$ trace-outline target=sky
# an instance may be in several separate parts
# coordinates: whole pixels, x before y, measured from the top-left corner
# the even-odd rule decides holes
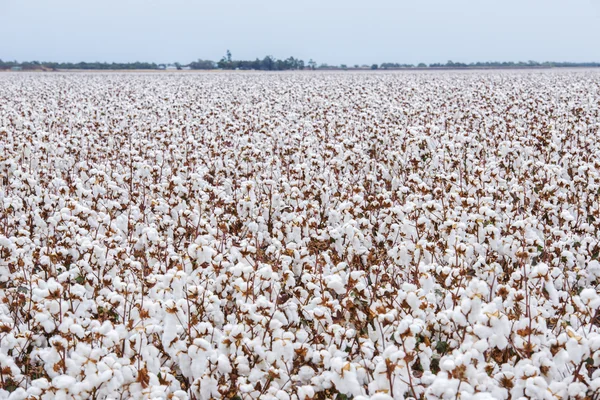
[[[600,0],[298,0],[219,0],[0,0],[0,59],[24,61],[92,61],[125,62],[140,61],[185,63],[198,59],[219,60],[229,48],[234,59],[252,59],[269,55],[279,58],[293,57],[329,64],[367,64],[387,62],[412,63],[493,61],[600,61]]]

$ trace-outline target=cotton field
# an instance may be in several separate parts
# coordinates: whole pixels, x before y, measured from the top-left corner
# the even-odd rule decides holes
[[[105,73],[0,73],[0,398],[21,399],[391,399],[600,399],[600,71],[357,73]]]

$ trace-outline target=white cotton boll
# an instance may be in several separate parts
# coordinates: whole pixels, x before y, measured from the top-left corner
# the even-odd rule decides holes
[[[335,371],[333,378],[333,382],[337,388],[341,393],[354,396],[362,394],[362,388],[358,380],[355,366],[348,362],[342,360],[336,357],[338,361],[335,366],[332,358],[332,367]]]
[[[600,297],[596,291],[596,290],[589,288],[585,288],[587,289],[583,289],[579,295],[579,296],[585,305],[586,304],[590,309],[594,310],[600,308]]]
[[[229,359],[224,354],[220,354],[218,357],[217,362],[217,366],[220,373],[225,374],[229,374],[232,370],[232,368]]]
[[[59,301],[52,301],[46,304],[46,306],[47,310],[52,314],[58,314],[60,311],[61,307]]]
[[[51,320],[49,316],[45,314],[37,313],[39,314],[35,314],[35,320],[39,323],[40,323],[46,332],[46,333],[50,333],[54,330],[56,326],[53,320]]]
[[[20,387],[16,389],[7,397],[8,399],[9,400],[24,400],[28,398],[28,394],[26,390]]]
[[[596,393],[600,392],[600,374],[597,370],[592,376],[592,380],[589,385],[592,392]]]
[[[547,264],[543,263],[538,264],[532,268],[531,272],[531,276],[534,277],[544,277],[548,274],[549,268]]]
[[[144,230],[146,236],[151,243],[157,243],[159,239],[159,235],[157,230],[155,228],[149,227]]]
[[[74,334],[79,338],[83,338],[85,335],[85,330],[80,325],[76,324],[71,324],[69,327],[69,331]]]
[[[173,397],[171,397],[175,400],[185,400],[189,399],[189,397],[187,393],[185,391],[181,390],[177,390],[173,392]]]
[[[478,337],[484,339],[486,339],[490,337],[494,334],[494,330],[492,328],[478,324],[473,327],[473,333]]]
[[[328,288],[334,290],[337,294],[341,295],[346,293],[346,290],[345,285],[342,279],[339,275],[333,275],[329,277],[329,279],[327,285]]]
[[[411,292],[407,294],[406,301],[413,310],[415,310],[419,309],[420,303],[420,301],[416,294],[413,292]]]
[[[160,386],[153,386],[155,385],[151,386],[150,397],[153,400],[158,400],[162,399],[167,400],[167,395],[166,390],[165,392],[166,387],[162,385]]]
[[[273,344],[273,348],[274,352],[280,355],[283,360],[288,361],[293,359],[294,351],[293,347],[290,341],[286,340],[275,340]]]
[[[290,400],[290,395],[286,392],[282,390],[278,390],[275,396],[278,400]]]
[[[38,378],[40,379],[33,380],[31,383],[31,385],[37,388],[42,389],[44,390],[49,388],[50,386],[50,384],[46,378]]]
[[[554,285],[553,279],[549,279],[544,282],[544,287],[548,293],[551,303],[556,306],[560,304],[560,299],[557,291]]]
[[[532,398],[543,398],[547,390],[547,385],[546,381],[542,378],[538,376],[539,377],[532,377],[528,378],[525,382],[525,394]]]
[[[40,398],[43,391],[39,388],[32,386],[30,386],[27,390],[26,392],[28,397],[31,398],[31,396],[36,396],[34,397]],[[2,393],[0,390],[0,398],[4,398],[2,395]]]
[[[560,398],[563,398],[567,396],[568,383],[564,382],[560,382],[554,381],[556,382],[550,382],[548,386],[548,390],[549,390],[556,395],[554,396],[560,396]]]
[[[264,373],[257,369],[253,369],[248,377],[248,381],[253,383],[257,382],[261,379],[263,378]]]
[[[569,210],[563,210],[561,213],[561,218],[565,219],[565,220],[570,222],[575,220],[574,216],[572,214]]]
[[[587,270],[592,276],[596,278],[600,278],[600,262],[593,260],[588,263]]]
[[[107,335],[112,332],[114,328],[113,324],[109,321],[105,321],[100,327],[97,332],[103,335]]]
[[[177,319],[175,315],[167,311],[164,318],[163,323],[163,327],[162,342],[164,349],[170,349],[172,343],[177,337],[177,327],[178,323]]]
[[[66,375],[60,375],[52,379],[52,386],[59,389],[68,389],[68,388],[76,383],[76,379],[73,377]]]
[[[0,247],[3,247],[7,249],[11,249],[13,248],[13,244],[11,240],[5,236],[1,235],[0,236]]]
[[[568,354],[570,360],[574,363],[579,363],[583,358],[585,354],[590,352],[584,346],[579,344],[575,338],[569,338],[566,344],[566,350]]]
[[[117,216],[114,222],[115,225],[117,229],[124,233],[128,233],[128,220],[127,215],[123,214],[118,216]]]
[[[454,361],[449,358],[445,358],[440,364],[440,369],[444,371],[451,371],[455,369],[456,365]]]
[[[569,384],[568,389],[567,391],[570,398],[584,398],[587,391],[587,387],[585,383],[581,382],[573,382]]]
[[[311,368],[306,366],[302,366],[299,370],[298,375],[299,379],[303,382],[307,382],[312,378],[315,376],[315,371]]]
[[[315,396],[315,391],[313,387],[309,385],[303,385],[298,388],[298,398],[302,400],[307,399],[305,398],[311,399]]]
[[[240,392],[245,393],[250,393],[255,390],[253,385],[251,384],[243,384],[239,386],[239,388]]]
[[[478,354],[483,354],[488,350],[489,346],[487,341],[485,340],[477,340],[473,345],[473,349],[478,351],[480,353]]]
[[[307,341],[309,336],[308,332],[304,329],[300,329],[295,333],[296,339],[297,341],[302,343]]]
[[[467,326],[468,324],[467,319],[465,316],[464,311],[458,308],[455,310],[453,310],[452,315],[452,319],[460,326]],[[465,307],[466,305],[468,310],[470,310],[471,303],[468,299],[464,299],[465,305]]]

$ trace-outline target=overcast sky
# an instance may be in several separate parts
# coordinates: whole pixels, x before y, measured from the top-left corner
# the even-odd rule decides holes
[[[269,54],[279,58],[293,56],[306,60],[312,58],[319,63],[339,64],[445,62],[449,60],[464,62],[496,60],[505,61],[600,61],[600,0],[296,0],[225,0],[215,1],[181,0],[0,0],[0,60],[74,61],[124,61],[187,62],[200,58],[218,61],[230,48],[234,59],[252,59]]]

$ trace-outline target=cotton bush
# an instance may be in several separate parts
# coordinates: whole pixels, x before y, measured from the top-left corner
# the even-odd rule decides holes
[[[19,399],[155,398],[160,399],[415,399],[596,398],[600,389],[600,114],[600,75],[595,71],[528,72],[384,73],[207,73],[203,74],[107,73],[0,73],[0,397]]]

